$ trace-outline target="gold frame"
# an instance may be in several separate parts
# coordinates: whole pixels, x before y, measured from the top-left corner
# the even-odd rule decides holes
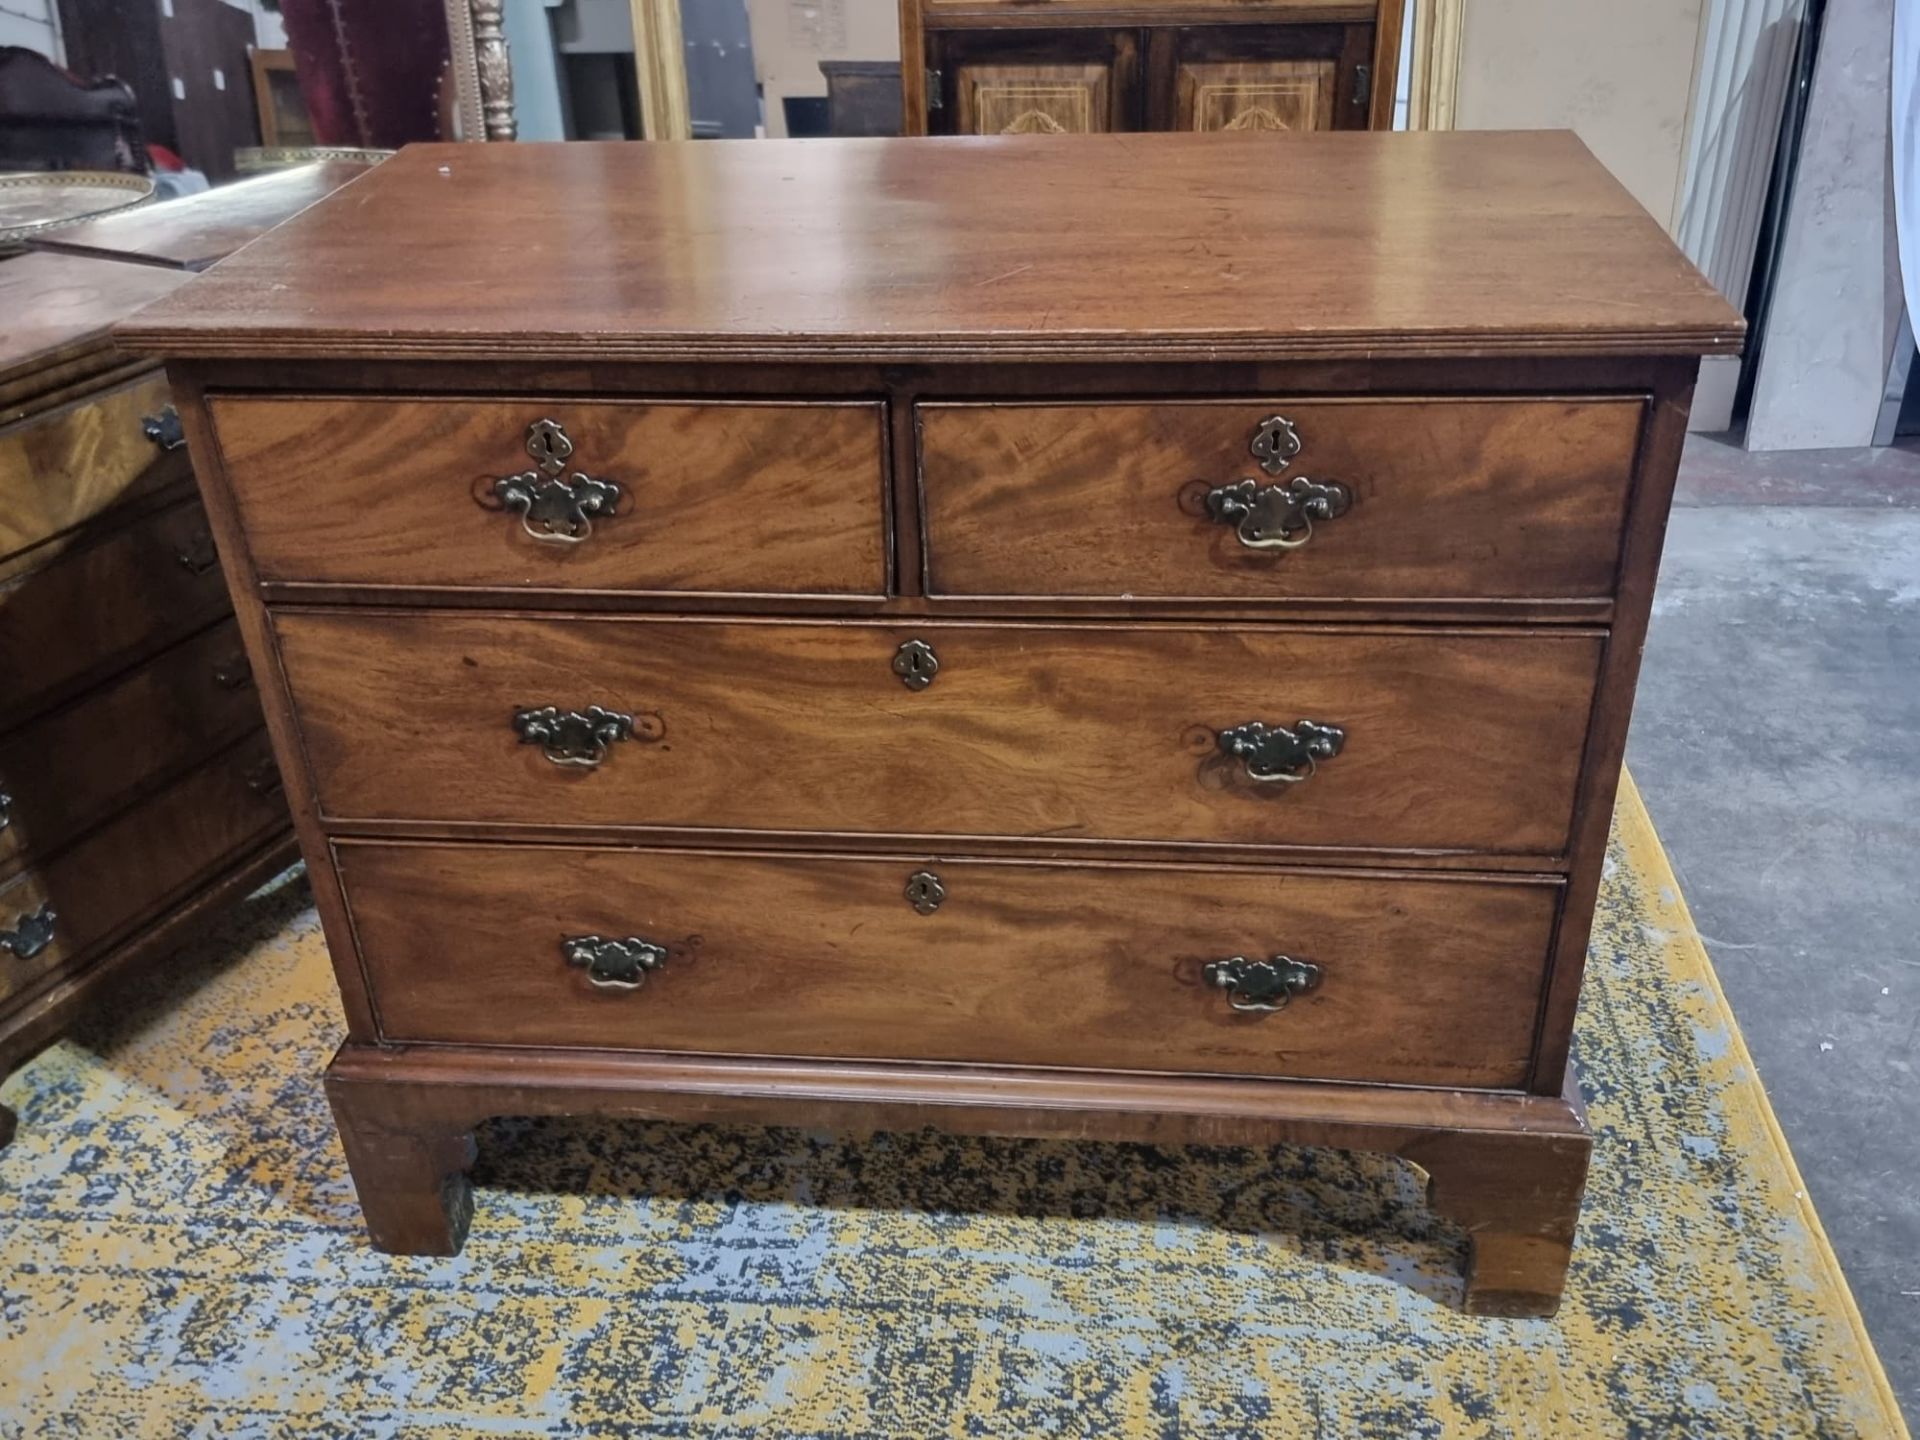
[[[1415,12],[1408,120],[1409,130],[1450,130],[1455,128],[1460,54],[1466,0],[1412,0]]]

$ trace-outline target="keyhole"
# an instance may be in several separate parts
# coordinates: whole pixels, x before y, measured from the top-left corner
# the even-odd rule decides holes
[[[898,649],[892,663],[892,669],[909,689],[917,691],[923,690],[931,684],[939,669],[939,660],[928,643],[918,639],[905,641]]]

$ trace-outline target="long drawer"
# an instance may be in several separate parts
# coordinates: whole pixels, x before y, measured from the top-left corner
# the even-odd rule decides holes
[[[1592,633],[1142,625],[793,623],[284,610],[275,620],[325,818],[618,825],[778,832],[1179,842],[1558,853],[1566,838],[1602,640]]]
[[[65,695],[213,622],[232,609],[205,516],[197,499],[188,498],[130,522],[90,527],[44,565],[35,565],[39,552],[29,552],[0,576],[0,672],[9,682],[0,696],[0,729],[7,728]]]
[[[1568,400],[1438,398],[1051,404],[923,404],[917,410],[928,594],[950,596],[1156,597],[1245,601],[1302,599],[1558,599],[1611,595],[1646,401],[1638,397]]]
[[[238,743],[162,791],[114,818],[65,850],[26,869],[0,887],[0,1006],[49,971],[82,963],[200,879],[287,828],[287,809],[264,733]]]
[[[0,558],[24,550],[83,522],[112,505],[192,478],[177,415],[173,413],[165,376],[158,370],[67,407],[0,429]]]
[[[384,1038],[396,1042],[484,1043],[1244,1074],[1461,1086],[1517,1087],[1525,1076],[1559,889],[1554,883],[1479,878],[1395,878],[1207,866],[1079,865],[483,845],[407,845],[336,841],[335,853]]]
[[[887,586],[882,407],[879,403],[609,402],[567,400],[225,399],[210,404],[229,483],[243,516],[254,561],[262,580],[438,587],[731,593],[879,595]]]
[[[177,645],[93,691],[0,738],[0,876],[27,852],[49,853],[125,804],[130,795],[261,724],[261,711],[235,621],[229,619]]]

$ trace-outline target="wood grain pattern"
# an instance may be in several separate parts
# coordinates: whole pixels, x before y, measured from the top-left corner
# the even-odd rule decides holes
[[[0,929],[12,927],[21,915],[50,904],[56,915],[53,942],[31,958],[0,949],[0,1007],[43,975],[76,967],[156,909],[284,826],[285,813],[264,735],[236,745],[151,798],[127,810],[74,845],[27,868],[0,887]]]
[[[569,366],[624,359],[961,361],[975,359],[1219,360],[1442,355],[1696,354],[1737,350],[1744,324],[1614,179],[1568,134],[1338,132],[1310,136],[1153,134],[1082,138],[1069,146],[1045,136],[718,142],[689,145],[415,146],[262,238],[119,330],[121,343],[173,356],[538,359]],[[504,216],[562,216],[575,244],[534,246]],[[1124,224],[1115,212],[1117,176],[1125,176]]]
[[[483,822],[522,821],[971,836],[1556,852],[1564,844],[1599,652],[1590,633],[1380,632],[1177,626],[790,624],[281,611],[275,627],[325,816]],[[1346,728],[1346,749],[1301,785],[1256,784],[1217,750],[1215,731],[1255,720],[1288,726],[1305,717]],[[551,704],[573,710],[596,704],[636,715],[636,734],[592,773],[556,767],[512,731],[514,710]],[[890,669],[899,645],[916,636],[932,643],[942,667],[929,689],[914,694]]]
[[[33,241],[35,249],[200,271],[372,168],[366,160],[329,159],[276,171],[157,204],[143,206],[49,232]]]
[[[1153,1071],[1233,1073],[1512,1088],[1526,1075],[1558,885],[1450,879],[1378,879],[1207,867],[1056,866],[927,859],[947,893],[934,914],[918,914],[903,893],[913,861],[482,846],[399,846],[339,843],[335,849],[385,1039],[849,1058],[877,1057]],[[1239,1013],[1201,975],[1206,961],[1237,955],[1266,959],[1279,952],[1322,965],[1323,983],[1276,1014]],[[670,958],[635,991],[599,990],[561,955],[565,936],[638,936],[670,948]]]
[[[1066,405],[922,404],[917,407],[928,594],[1220,598],[1571,598],[1611,594],[1645,399],[1473,399],[1265,400]],[[1312,540],[1296,549],[1250,549],[1205,513],[1205,489],[1249,477],[1266,487],[1298,477],[1340,481],[1354,496],[1348,514],[1315,525]],[[1280,477],[1264,475],[1248,448],[1257,425],[1273,414],[1294,420],[1303,448]]]
[[[171,402],[165,376],[156,369],[138,379],[59,410],[44,413],[0,431],[0,558],[8,557],[83,522],[115,503],[152,493],[191,477],[186,449],[163,450],[143,429],[146,419],[159,417]]]
[[[568,400],[218,399],[209,408],[261,579],[555,589],[879,594],[887,589],[882,407],[875,404],[694,404]],[[577,545],[536,541],[489,493],[492,478],[528,471],[527,428],[540,418],[560,421],[574,446],[569,471],[618,482],[625,492],[612,519],[594,519],[592,537]]]
[[[1240,130],[1300,132],[1332,129],[1338,67],[1335,62],[1312,60],[1192,62],[1179,68],[1176,95],[1176,114],[1180,129],[1195,131],[1233,131]]]
[[[8,821],[0,830],[0,877],[10,872],[26,853],[47,854],[204,755],[261,726],[259,704],[236,626],[228,619],[73,701],[0,738],[0,790],[10,798]]]
[[[92,532],[40,568],[30,568],[40,552],[28,552],[14,566],[0,570],[0,672],[11,680],[0,696],[0,732],[220,617],[231,609],[199,501],[187,498],[134,521]]]

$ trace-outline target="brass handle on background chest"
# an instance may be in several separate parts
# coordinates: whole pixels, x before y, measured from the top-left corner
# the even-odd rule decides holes
[[[176,408],[169,404],[156,414],[143,417],[142,430],[145,437],[152,442],[163,452],[170,452],[181,448],[185,443],[183,426]]]
[[[1284,1010],[1292,1000],[1318,987],[1322,978],[1321,966],[1283,954],[1276,954],[1269,960],[1253,960],[1240,956],[1209,962],[1203,967],[1202,976],[1207,984],[1227,992],[1231,1009],[1244,1013],[1266,1014]]]
[[[668,948],[636,936],[610,939],[595,935],[564,938],[560,944],[566,964],[584,969],[589,983],[598,988],[627,991],[641,988],[648,972],[659,969],[669,957]]]
[[[522,744],[539,744],[546,759],[555,765],[591,769],[605,761],[613,744],[634,738],[635,724],[633,715],[592,705],[583,710],[561,710],[552,705],[518,710],[512,715],[511,724]]]
[[[1282,483],[1262,484],[1250,477],[1211,488],[1205,494],[1205,510],[1214,523],[1232,526],[1240,545],[1255,549],[1295,549],[1312,540],[1314,521],[1331,521],[1346,513],[1352,505],[1352,493],[1342,482],[1297,476]],[[1303,444],[1296,426],[1287,417],[1276,415],[1266,418],[1256,426],[1248,448],[1265,475],[1278,477],[1300,452]]]
[[[20,914],[10,927],[0,930],[0,950],[8,951],[21,959],[30,959],[44,951],[52,943],[57,915],[51,903],[42,903],[37,910]]]
[[[613,517],[624,494],[618,483],[579,472],[565,473],[575,447],[561,424],[548,418],[530,424],[524,448],[536,462],[534,469],[494,479],[489,493],[501,508],[517,515],[526,534],[538,542],[568,545],[584,542],[593,535],[593,520]]]
[[[218,565],[218,552],[216,544],[210,532],[204,529],[197,532],[175,552],[177,562],[192,575],[199,576],[210,572]]]
[[[1320,762],[1339,756],[1347,737],[1343,728],[1303,719],[1290,726],[1269,726],[1256,720],[1218,732],[1217,745],[1222,754],[1240,760],[1249,778],[1258,783],[1291,785],[1309,779],[1316,773]]]

